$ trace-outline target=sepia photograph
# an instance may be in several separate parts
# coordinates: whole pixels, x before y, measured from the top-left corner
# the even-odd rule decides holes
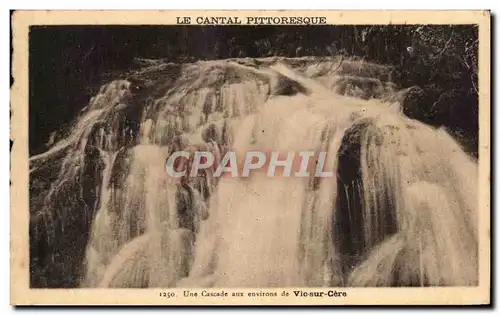
[[[109,300],[119,304],[355,304],[488,304],[490,279],[490,190],[489,11],[398,12],[286,11],[130,12],[130,22],[119,22],[119,15],[103,12],[21,11],[13,14],[14,61],[12,99],[12,139],[11,272],[28,283],[11,283],[15,304],[106,304],[106,294],[124,293]],[[363,291],[386,295],[375,302]]]

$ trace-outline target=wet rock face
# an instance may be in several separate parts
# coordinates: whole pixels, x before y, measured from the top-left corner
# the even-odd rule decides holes
[[[300,93],[306,95],[310,93],[306,88],[299,83],[289,78],[283,76],[279,76],[276,84],[272,92],[273,95],[290,96],[292,96]]]
[[[374,208],[370,209],[364,202],[365,198],[365,188],[363,180],[363,171],[361,162],[362,156],[362,143],[366,138],[368,128],[374,125],[373,120],[361,119],[346,131],[342,141],[338,155],[337,182],[337,192],[338,200],[333,221],[334,229],[334,243],[337,244],[342,257],[342,267],[347,275],[363,260],[373,247],[397,232],[397,221],[393,202],[394,198],[393,192],[387,190],[385,186],[375,193],[379,195],[378,199],[382,201]],[[369,215],[382,220],[381,229],[377,230],[375,224],[371,225],[365,220]],[[366,243],[368,238],[371,243]],[[381,144],[380,140],[375,142]]]
[[[117,103],[113,102],[106,104],[113,106],[108,115],[94,124],[88,126],[89,132],[85,138],[76,138],[77,142],[70,144],[67,148],[45,158],[31,162],[30,183],[30,249],[31,287],[73,287],[78,286],[82,273],[81,266],[85,256],[85,250],[94,216],[100,202],[100,198],[104,165],[102,158],[102,150],[117,150],[135,145],[139,130],[142,108],[135,103],[139,91],[129,91],[129,85],[121,84],[119,90],[127,90]],[[118,165],[115,169],[114,176],[123,175],[120,171]]]
[[[31,287],[38,288],[50,287],[59,288],[71,288],[78,285],[81,274],[81,263],[85,255],[85,247],[88,241],[90,228],[95,210],[95,204],[99,202],[100,193],[99,189],[102,178],[103,167],[97,149],[88,149],[86,157],[86,162],[79,173],[69,181],[63,183],[58,189],[57,193],[47,196],[46,192],[50,190],[49,188],[41,189],[37,195],[37,188],[32,189],[33,193],[30,196],[32,214],[30,220],[30,263]],[[60,164],[54,163],[30,174],[31,185],[36,186],[43,178],[44,173],[58,173]],[[52,183],[58,183],[54,178]]]

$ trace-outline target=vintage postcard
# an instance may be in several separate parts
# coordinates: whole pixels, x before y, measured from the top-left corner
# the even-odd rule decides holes
[[[16,11],[12,17],[13,41],[11,103],[11,303],[17,305],[471,305],[490,304],[490,12],[484,11]]]

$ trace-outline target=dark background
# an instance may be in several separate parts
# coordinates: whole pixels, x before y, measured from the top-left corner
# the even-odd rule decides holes
[[[175,62],[190,62],[200,59],[220,59],[233,57],[296,56],[326,56],[337,54],[361,57],[368,61],[391,65],[396,69],[393,79],[400,87],[418,86],[421,90],[411,108],[404,108],[407,115],[432,125],[448,127],[451,132],[471,155],[477,156],[478,119],[477,62],[478,37],[477,27],[473,25],[454,26],[384,25],[380,26],[359,25],[353,26],[137,26],[35,26],[30,28],[29,45],[29,84],[30,88],[29,127],[29,142],[30,156],[47,150],[46,144],[52,132],[67,127],[95,93],[101,84],[114,78],[121,72],[137,67],[133,62],[135,57],[159,59],[163,58]]]

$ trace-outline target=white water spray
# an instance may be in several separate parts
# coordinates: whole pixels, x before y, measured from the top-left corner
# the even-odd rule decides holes
[[[448,134],[405,117],[393,101],[394,85],[370,77],[363,81],[361,75],[383,76],[384,67],[370,64],[357,67],[354,59],[335,66],[329,60],[316,64],[306,59],[277,60],[263,59],[260,66],[244,60],[201,62],[181,66],[180,76],[167,87],[161,82],[152,82],[146,69],[136,75],[145,79],[150,97],[137,102],[128,93],[128,81],[115,81],[103,89],[77,123],[73,133],[45,153],[31,159],[33,173],[63,151],[65,155],[59,174],[43,204],[43,211],[49,212],[61,197],[59,191],[88,172],[89,159],[84,158],[96,147],[101,177],[95,185],[99,190],[84,259],[81,285],[88,287],[163,287],[414,286],[476,285],[478,280],[477,201],[477,166]],[[336,174],[327,178],[268,178],[265,173],[253,173],[247,178],[214,178],[212,169],[200,170],[200,176],[173,181],[166,174],[165,161],[173,151],[211,151],[218,163],[227,150],[245,153],[249,151],[327,151],[325,170]],[[356,95],[354,86],[360,82],[363,95]]]

